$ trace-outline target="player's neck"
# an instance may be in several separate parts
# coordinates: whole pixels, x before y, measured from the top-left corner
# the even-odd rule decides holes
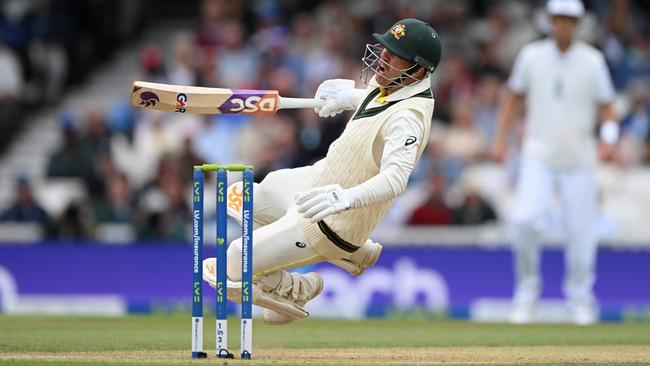
[[[392,87],[388,88],[384,87],[380,87],[380,97],[386,97],[391,94],[401,89],[403,87],[399,86],[395,86],[397,87]]]
[[[555,39],[555,42],[556,46],[561,53],[565,53],[571,46],[573,42],[573,40],[563,40]]]

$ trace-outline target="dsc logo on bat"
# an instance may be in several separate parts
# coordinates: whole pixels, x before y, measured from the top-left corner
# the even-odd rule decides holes
[[[232,98],[230,101],[233,105],[230,109],[231,112],[236,113],[245,113],[274,112],[276,109],[276,96],[260,96],[252,95],[254,96],[249,96],[243,99],[241,98]]]

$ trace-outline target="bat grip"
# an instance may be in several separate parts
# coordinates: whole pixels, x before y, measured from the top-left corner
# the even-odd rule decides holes
[[[279,109],[292,109],[311,108],[315,108],[320,107],[324,104],[324,100],[311,98],[296,98],[280,97],[279,102]]]

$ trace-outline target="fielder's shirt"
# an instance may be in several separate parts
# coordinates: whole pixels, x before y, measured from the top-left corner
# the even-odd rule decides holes
[[[553,167],[564,168],[593,167],[597,161],[595,131],[600,105],[613,101],[615,94],[603,55],[596,49],[581,41],[574,41],[568,50],[561,53],[553,39],[548,38],[543,40],[530,43],[523,48],[516,59],[508,85],[514,93],[526,96],[526,126],[522,156],[541,161]]]

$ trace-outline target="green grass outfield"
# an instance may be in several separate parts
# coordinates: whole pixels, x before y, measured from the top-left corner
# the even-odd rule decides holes
[[[423,320],[372,320],[368,321],[304,320],[290,325],[271,327],[259,322],[254,323],[253,340],[254,360],[229,360],[225,362],[213,357],[214,343],[214,318],[207,317],[205,321],[205,347],[210,359],[194,360],[190,359],[190,317],[173,315],[114,318],[0,316],[0,364],[21,365],[154,365],[284,365],[350,364],[359,365],[411,364],[532,364],[537,365],[560,364],[650,364],[650,323],[606,324],[584,327],[565,325],[542,325],[520,326]],[[239,321],[232,318],[229,327],[232,352],[238,353]]]

